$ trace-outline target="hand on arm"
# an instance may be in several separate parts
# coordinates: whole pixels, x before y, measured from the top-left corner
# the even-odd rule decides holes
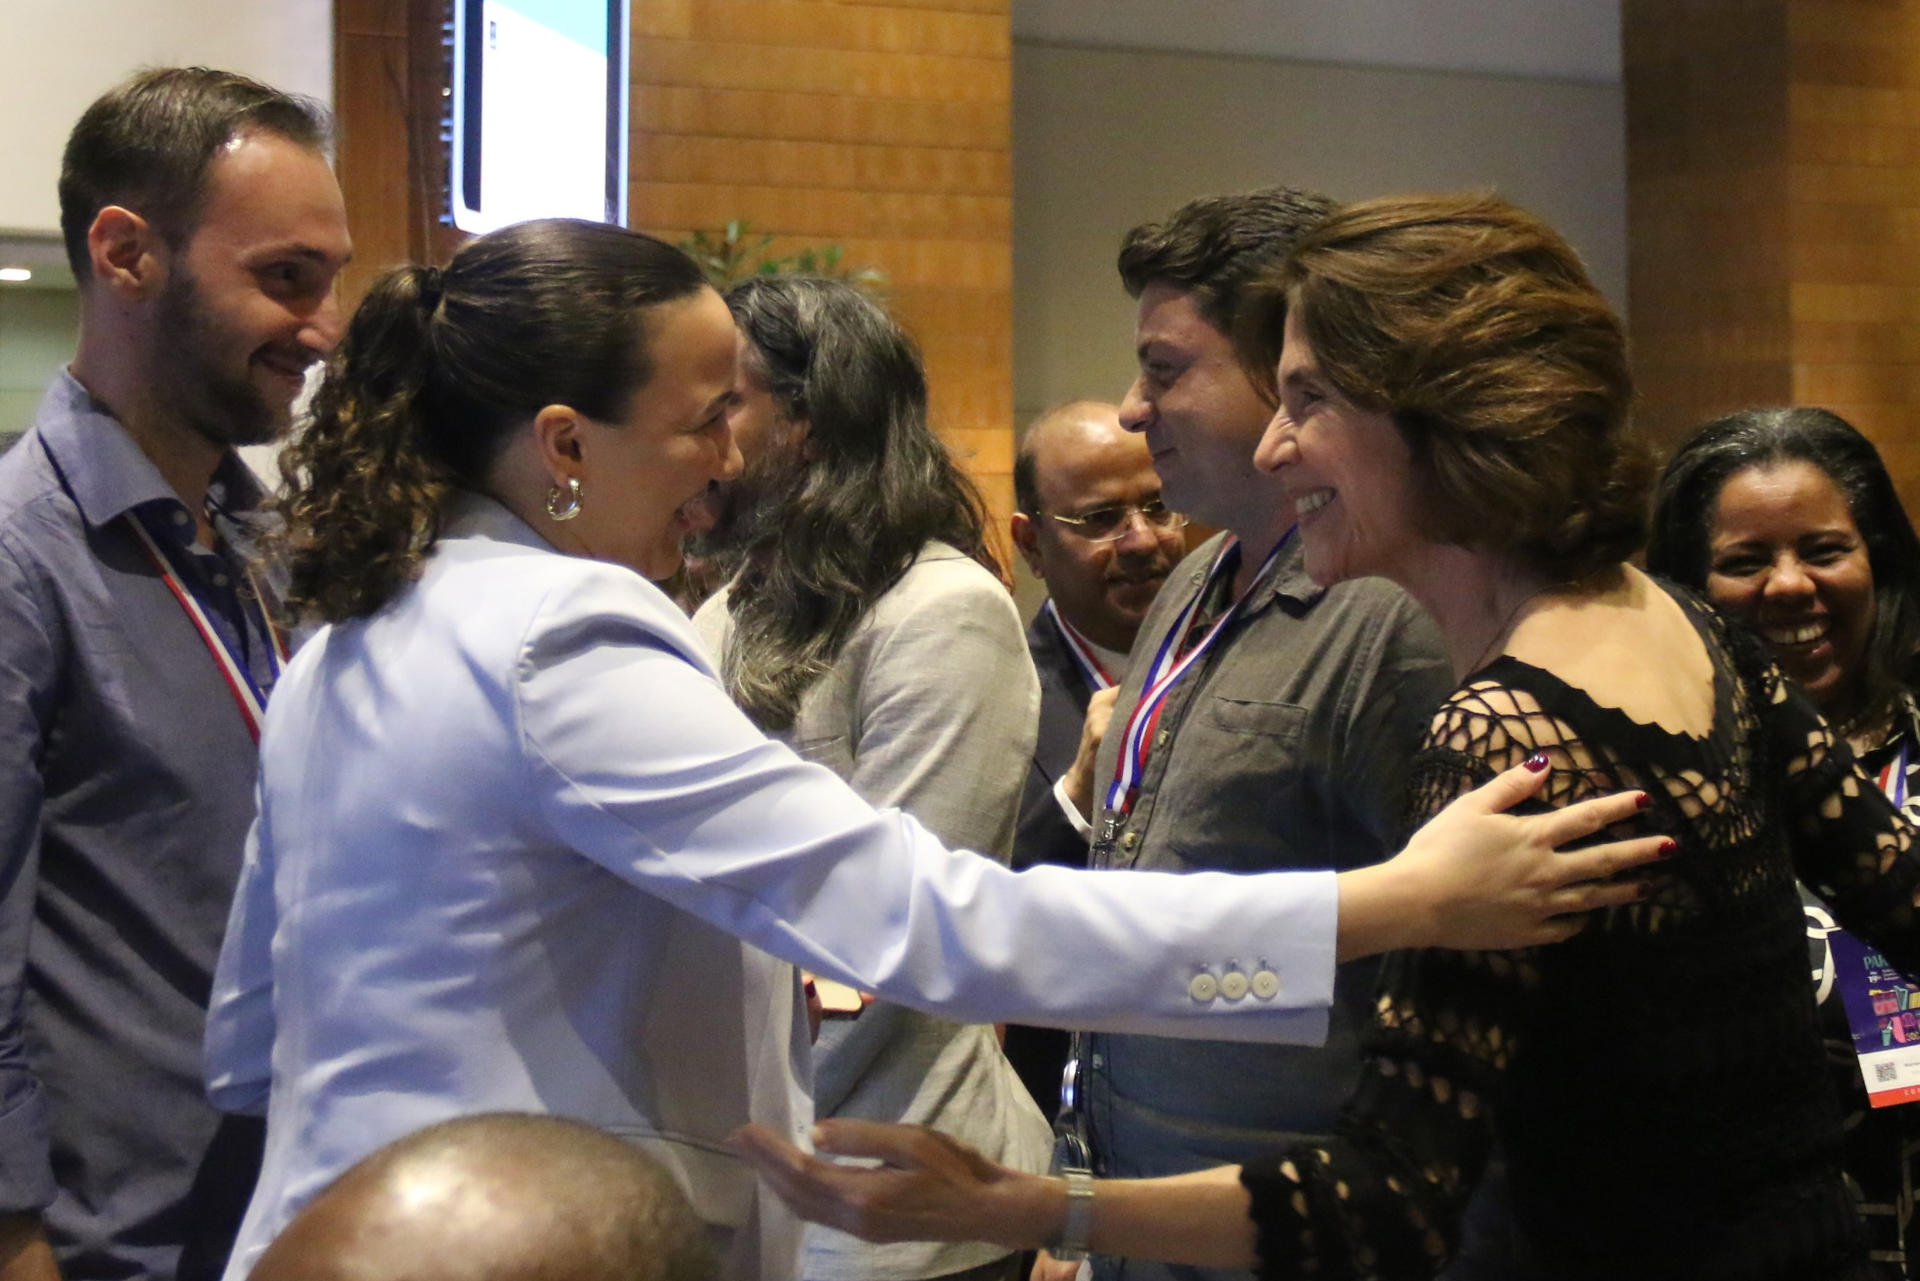
[[[1091,696],[1075,757],[1062,779],[1062,792],[1084,821],[1090,821],[1094,810],[1095,762],[1111,720],[1119,692],[1118,687],[1111,687],[1094,692]]]
[[[60,1281],[60,1274],[41,1228],[38,1216],[30,1214],[0,1215],[0,1281]]]
[[[1069,1261],[1056,1259],[1044,1249],[1038,1251],[1027,1281],[1077,1281],[1084,1260]]]
[[[1468,950],[1523,947],[1562,941],[1578,930],[1582,913],[1635,901],[1643,892],[1638,882],[1606,879],[1665,855],[1672,843],[1659,835],[1612,842],[1569,852],[1556,850],[1635,814],[1643,805],[1643,793],[1625,792],[1522,818],[1503,812],[1536,793],[1547,779],[1543,763],[1540,769],[1519,765],[1454,801],[1416,832],[1402,852],[1384,864],[1340,873],[1338,957],[1343,961],[1386,951],[1426,946]]]

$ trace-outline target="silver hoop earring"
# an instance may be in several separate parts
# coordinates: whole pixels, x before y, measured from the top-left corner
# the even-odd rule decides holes
[[[554,522],[565,522],[573,519],[581,513],[582,491],[578,478],[568,478],[565,491],[558,485],[551,486],[545,502],[546,513]]]

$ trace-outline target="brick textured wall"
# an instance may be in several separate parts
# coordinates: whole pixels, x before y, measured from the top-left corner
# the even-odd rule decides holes
[[[776,237],[774,252],[828,242],[844,245],[848,262],[885,272],[885,301],[921,344],[928,366],[935,426],[986,491],[1000,527],[1010,509],[1013,435],[1011,376],[1011,49],[1008,0],[650,0],[634,6],[631,221],[671,240],[739,218]]]
[[[644,0],[633,7],[630,222],[673,241],[737,218],[777,237],[773,253],[826,243],[842,244],[848,262],[884,272],[883,298],[923,347],[932,390],[934,424],[984,489],[1000,529],[1011,506],[1011,47],[1008,0]],[[343,299],[355,304],[381,266],[413,258],[444,262],[459,238],[436,223],[443,179],[437,134],[444,59],[439,33],[445,0],[336,0],[336,92],[341,128],[340,169],[359,255],[342,280]]]
[[[1623,11],[1628,132],[1631,314],[1643,420],[1665,444],[1714,414],[1753,404],[1802,403],[1832,407],[1876,440],[1910,508],[1920,501],[1920,143],[1920,1],[1885,0],[1626,0]]]

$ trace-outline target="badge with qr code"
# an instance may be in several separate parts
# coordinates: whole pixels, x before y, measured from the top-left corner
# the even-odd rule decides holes
[[[1833,977],[1845,1010],[1870,1102],[1875,1109],[1920,1100],[1920,985],[1901,973],[1871,946],[1845,930],[1834,929],[1828,935]]]

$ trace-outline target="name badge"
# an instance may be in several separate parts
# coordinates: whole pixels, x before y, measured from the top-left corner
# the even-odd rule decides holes
[[[1832,971],[1845,1010],[1870,1104],[1877,1109],[1920,1099],[1920,986],[1892,967],[1882,955],[1846,930],[1836,929],[1828,934]]]

